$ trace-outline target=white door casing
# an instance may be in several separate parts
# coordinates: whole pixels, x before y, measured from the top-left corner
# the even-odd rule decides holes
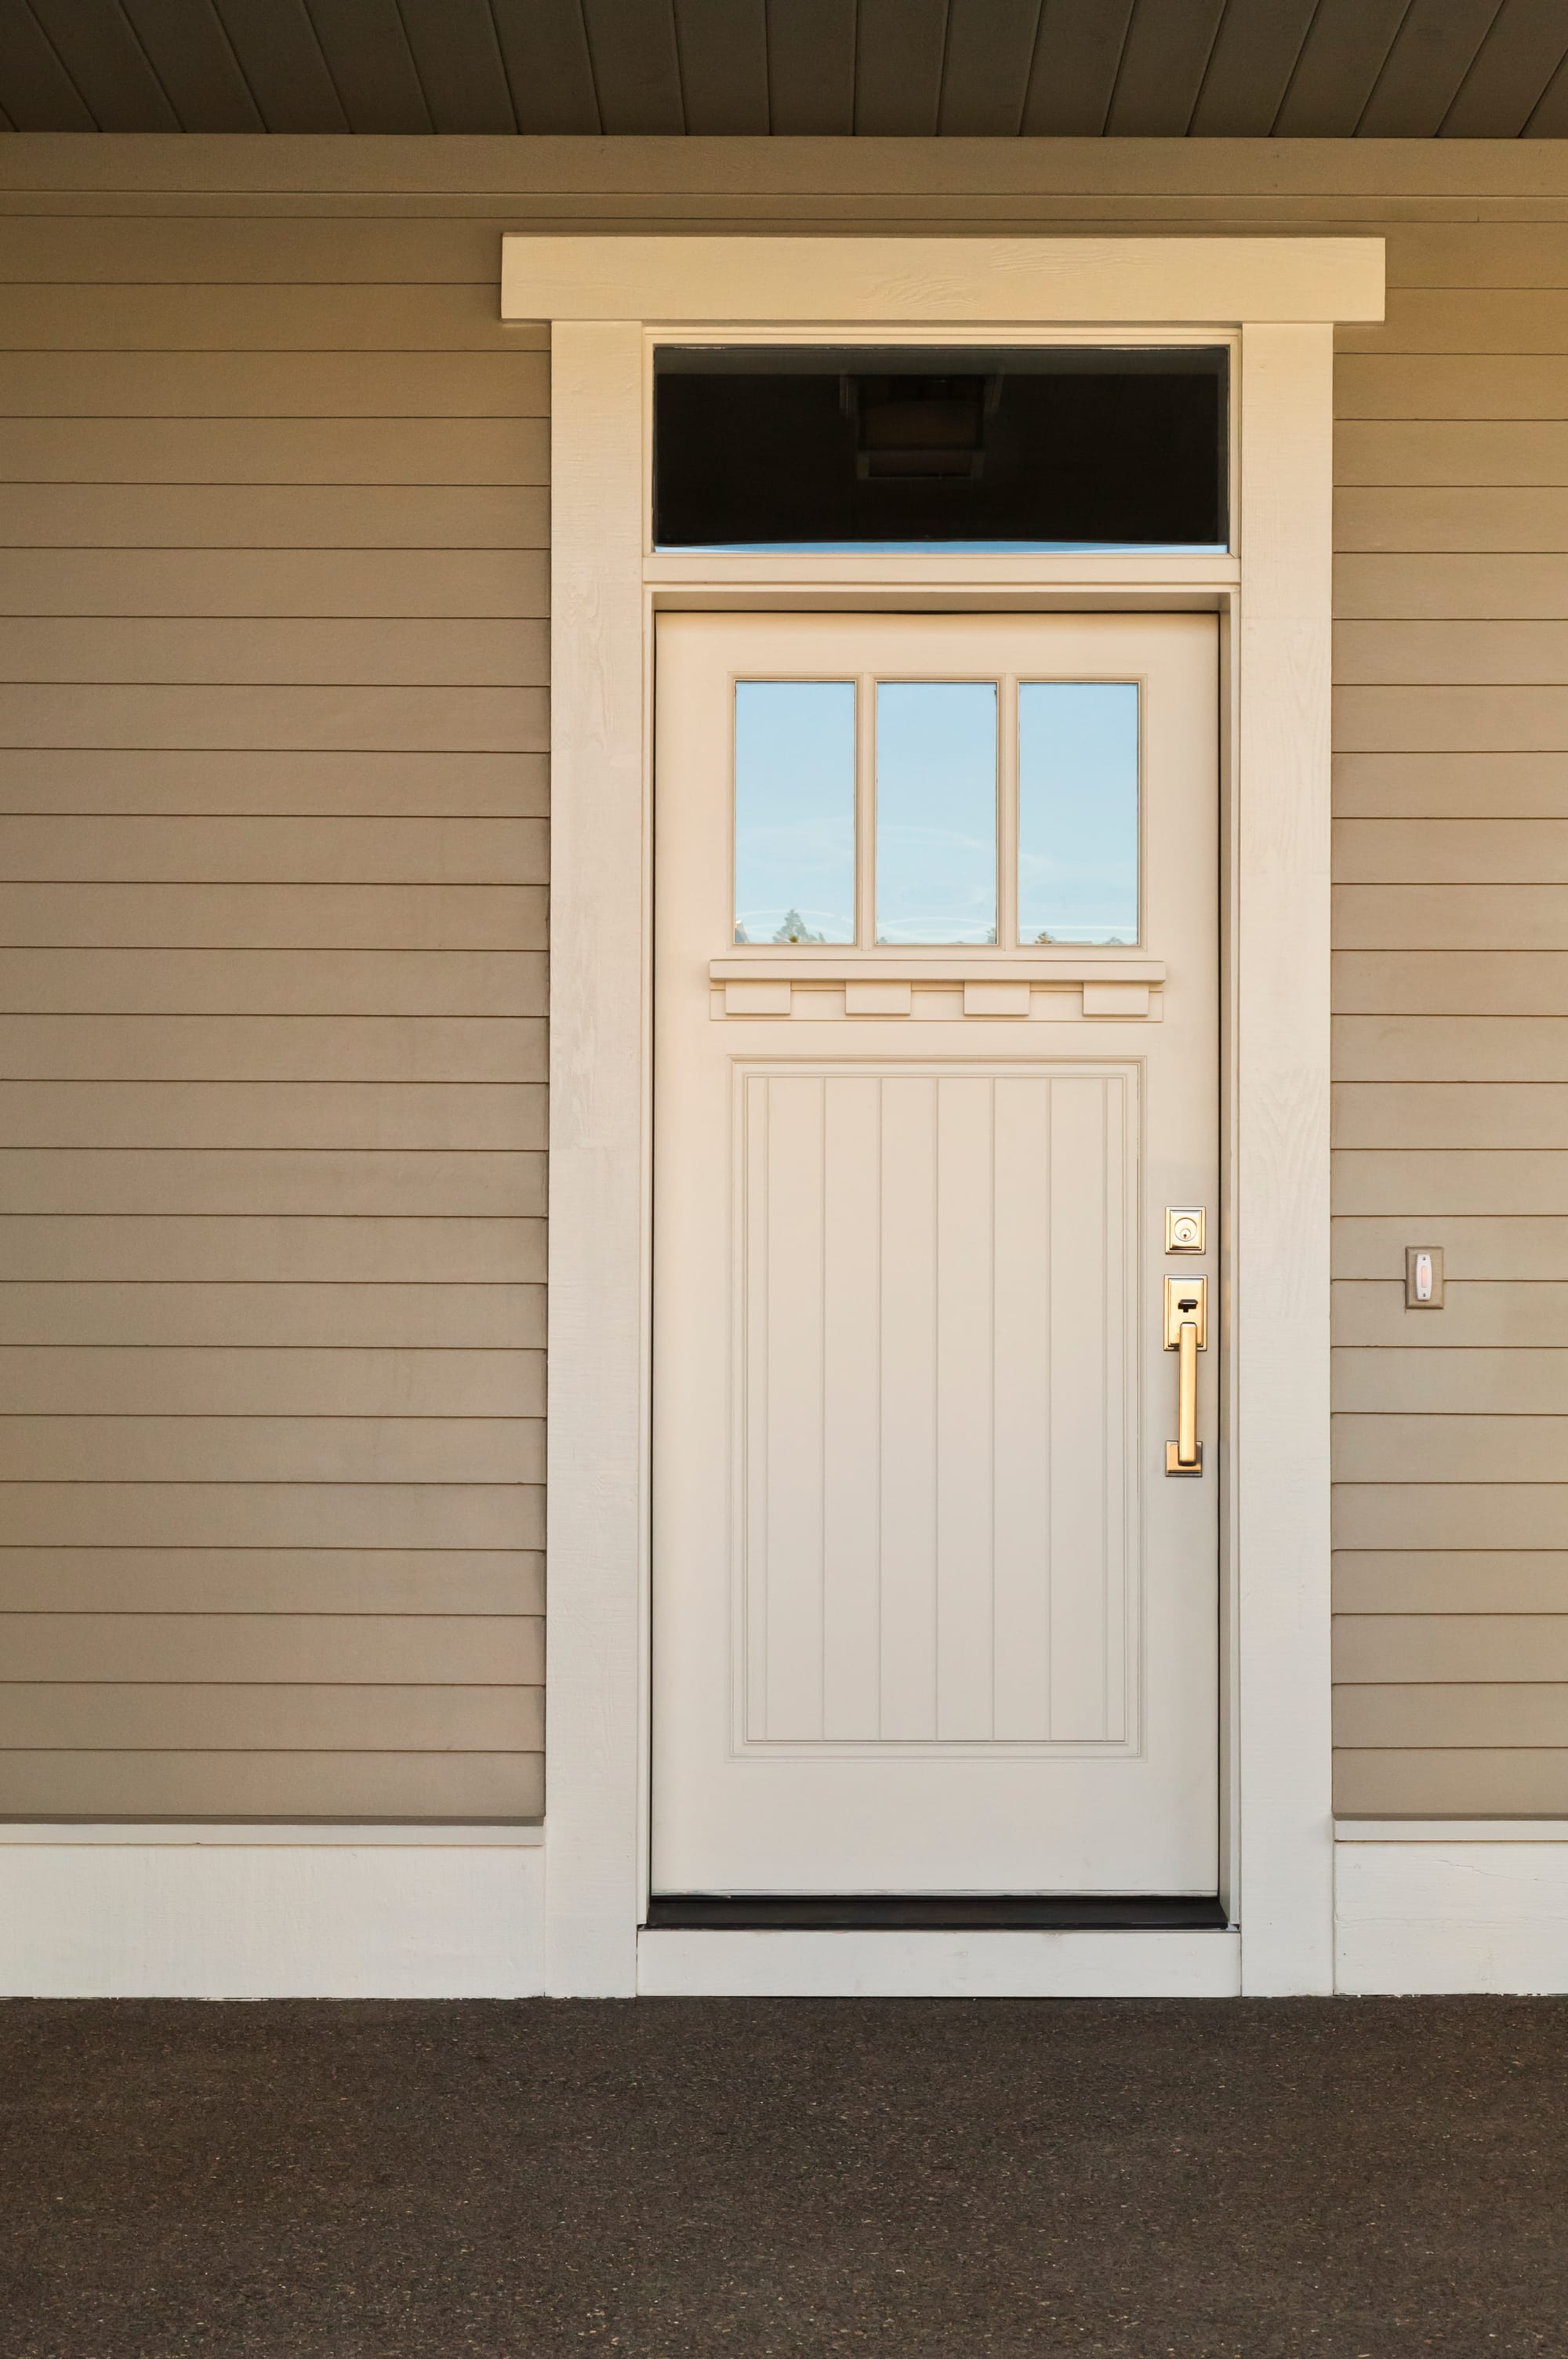
[[[1218,1153],[1217,628],[1214,616],[691,616],[661,618],[657,650],[652,1876],[655,1891],[1212,1893],[1217,1888],[1217,1358],[1200,1358],[1205,1473],[1168,1479],[1164,1446],[1175,1430],[1175,1359],[1162,1349],[1161,1277],[1214,1268],[1214,1262],[1164,1257],[1165,1206],[1215,1205]],[[859,675],[862,872],[870,864],[875,680],[995,680],[1000,687],[1003,937],[997,948],[873,949],[866,877],[859,950],[732,948],[732,733],[736,679],[836,679]],[[1016,842],[1012,742],[1018,681],[1136,682],[1142,744],[1140,940],[1127,949],[1009,943]]]
[[[1040,605],[1209,603],[1221,614],[1225,667],[1222,841],[1224,1231],[1220,1380],[1231,1392],[1222,1531],[1222,1886],[1240,1924],[1240,1986],[1259,1995],[1333,1987],[1328,1652],[1328,945],[1333,322],[1383,317],[1383,242],[1377,238],[960,238],[909,242],[832,236],[615,238],[524,234],[505,238],[504,318],[552,322],[550,1364],[545,1984],[558,1995],[628,1994],[646,1988],[1136,1992],[1235,1988],[1209,1963],[1223,1938],[1130,1934],[953,1937],[637,1935],[648,1886],[648,1599],[651,1329],[651,653],[655,612],[670,604],[770,603],[991,597],[990,584]],[[1216,560],[1073,554],[1020,559],[667,560],[649,548],[648,370],[655,339],[734,332],[919,343],[970,330],[1001,342],[1053,332],[1117,341],[1219,330],[1235,337],[1236,498],[1232,555]],[[944,256],[940,305],[922,299]],[[646,258],[658,254],[657,319]]]

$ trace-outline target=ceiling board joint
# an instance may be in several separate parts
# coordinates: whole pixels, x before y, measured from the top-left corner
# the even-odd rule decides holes
[[[435,116],[422,71],[408,31],[402,0],[391,0],[403,43],[431,133],[436,131]]]
[[[230,34],[217,0],[207,0],[220,40],[229,56],[254,113],[258,129],[267,133],[270,128],[253,85]]]
[[[24,0],[24,4],[42,42],[54,60],[63,78],[78,100],[89,120],[100,133],[103,125],[42,19],[30,0]]]

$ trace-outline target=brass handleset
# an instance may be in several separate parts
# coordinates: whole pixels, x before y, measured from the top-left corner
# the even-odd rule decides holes
[[[1203,1448],[1197,1434],[1197,1353],[1207,1348],[1207,1277],[1184,1275],[1164,1278],[1163,1349],[1178,1353],[1178,1438],[1166,1445],[1166,1472],[1168,1475],[1199,1476],[1203,1471]]]

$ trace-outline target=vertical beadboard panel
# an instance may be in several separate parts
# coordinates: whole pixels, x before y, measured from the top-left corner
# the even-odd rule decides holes
[[[748,1075],[740,1173],[736,1354],[743,1368],[745,1603],[735,1635],[749,1740],[776,1743],[1121,1742],[1137,1666],[1129,1658],[1127,1490],[1138,1423],[1127,1346],[1134,1174],[1121,1074],[848,1071],[831,1068]]]
[[[766,1552],[760,1570],[766,1668],[764,1734],[772,1739],[811,1739],[822,1734],[824,1368],[824,1268],[823,1082],[819,1078],[779,1078],[768,1084],[766,1292],[753,1332],[761,1346],[767,1405],[764,1466],[755,1471],[767,1484]]]
[[[866,1739],[879,1734],[881,1626],[879,1505],[880,1488],[879,1343],[881,1317],[879,1212],[882,1183],[881,1082],[874,1078],[839,1076],[825,1087],[823,1158],[823,1734],[829,1738]]]
[[[1129,1227],[1136,1223],[1140,1184],[1129,1127],[1129,1083],[1107,1082],[1104,1091],[1105,1186],[1102,1201],[1105,1233],[1103,1440],[1105,1539],[1103,1568],[1105,1734],[1108,1740],[1122,1741],[1129,1735],[1128,1705],[1143,1685],[1136,1652],[1140,1622],[1128,1620],[1138,1604],[1127,1577],[1136,1569],[1135,1531],[1129,1527],[1129,1471],[1137,1466],[1140,1444],[1135,1373],[1129,1363],[1129,1332],[1136,1332],[1138,1254],[1129,1245]]]
[[[1122,1237],[1106,1201],[1116,1175],[1107,1170],[1106,1082],[1088,1078],[1052,1083],[1050,1178],[1051,1308],[1048,1345],[1051,1372],[1050,1463],[1051,1733],[1054,1738],[1099,1739],[1108,1734],[1105,1589],[1112,1573],[1106,1491],[1121,1480],[1121,1466],[1107,1467],[1108,1278]]]
[[[994,1563],[995,1375],[993,1313],[996,1203],[992,1134],[994,1080],[948,1077],[937,1084],[936,1345],[937,1349],[936,1650],[938,1675],[937,1734],[943,1738],[987,1739],[994,1734]]]
[[[1049,1549],[1052,1491],[1052,1459],[1040,1441],[1051,1430],[1051,1088],[1044,1080],[1007,1077],[995,1083],[996,1267],[994,1286],[996,1419],[995,1733],[1001,1740],[1042,1739],[1051,1734],[1051,1634]]]
[[[937,1082],[922,1078],[887,1078],[882,1081],[881,1224],[882,1377],[881,1390],[882,1681],[880,1728],[884,1738],[931,1739],[937,1734],[936,1599],[937,1399]]]

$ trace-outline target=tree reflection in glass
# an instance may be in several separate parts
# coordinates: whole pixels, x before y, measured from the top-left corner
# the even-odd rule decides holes
[[[735,684],[735,941],[741,942],[852,943],[855,938],[855,689],[854,681],[739,681]]]

